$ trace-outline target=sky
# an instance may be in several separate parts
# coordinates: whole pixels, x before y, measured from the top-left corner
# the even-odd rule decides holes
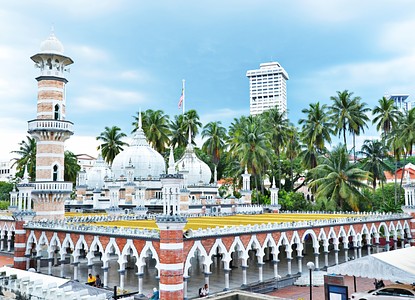
[[[52,26],[56,36],[64,46],[66,55],[75,60],[68,74],[66,119],[74,123],[75,133],[66,143],[66,149],[78,154],[85,153],[96,156],[98,143],[95,138],[108,126],[119,126],[128,136],[132,129],[133,116],[140,110],[161,109],[172,118],[181,113],[177,106],[181,94],[182,80],[186,80],[186,109],[196,109],[203,124],[219,120],[227,128],[235,118],[249,114],[249,82],[245,71],[258,68],[262,62],[278,61],[288,73],[287,92],[288,117],[294,125],[304,116],[300,111],[316,101],[328,104],[337,91],[349,90],[373,108],[384,94],[403,93],[409,94],[412,101],[415,88],[415,2],[411,0],[356,0],[338,1],[210,0],[140,1],[136,0],[6,1],[0,0],[0,161],[17,156],[9,152],[19,149],[18,143],[27,136],[27,121],[36,118],[37,84],[35,79],[40,73],[29,58],[40,51],[40,43],[49,37]],[[372,125],[358,141],[379,136]]]

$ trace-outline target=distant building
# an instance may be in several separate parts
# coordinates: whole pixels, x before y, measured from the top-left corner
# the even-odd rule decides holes
[[[393,99],[395,103],[399,110],[404,111],[409,110],[412,108],[412,104],[411,103],[408,99],[409,95],[407,94],[393,94],[391,95],[386,95],[384,96],[388,99]]]
[[[16,169],[15,165],[14,167],[13,165],[14,161],[10,160],[3,160],[5,161],[0,161],[0,181],[6,182],[10,181],[10,179],[15,177]]]
[[[96,158],[91,156],[87,154],[76,154],[77,162],[81,168],[82,169],[87,170],[91,169],[94,165],[96,160]]]
[[[287,93],[286,82],[289,78],[288,74],[282,66],[277,62],[261,63],[260,65],[260,69],[252,70],[248,70],[246,74],[250,81],[250,115],[256,115],[275,107],[278,107],[280,112],[287,112]]]

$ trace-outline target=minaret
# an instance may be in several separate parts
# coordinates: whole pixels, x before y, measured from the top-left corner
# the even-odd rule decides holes
[[[64,143],[73,133],[73,123],[65,120],[66,114],[66,99],[65,86],[67,82],[64,72],[67,71],[67,66],[73,63],[72,59],[63,54],[64,50],[63,46],[52,31],[48,39],[42,42],[40,52],[30,58],[35,62],[35,66],[40,69],[40,76],[36,78],[38,82],[37,118],[28,122],[28,132],[37,141],[36,166],[36,175],[35,188],[33,192],[34,210],[36,213],[36,219],[64,219],[64,201],[69,196],[72,191],[72,182],[64,182]]]

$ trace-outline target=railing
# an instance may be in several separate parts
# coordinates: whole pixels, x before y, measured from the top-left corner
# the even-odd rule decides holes
[[[35,119],[37,120],[32,120],[28,122],[28,130],[29,132],[37,130],[44,130],[63,131],[68,131],[73,132],[73,123],[69,121],[57,120],[43,119],[45,120],[39,119]]]
[[[73,188],[73,183],[71,182],[34,182],[35,186],[35,188],[34,192],[39,192],[52,191],[57,192],[55,191],[71,192]]]

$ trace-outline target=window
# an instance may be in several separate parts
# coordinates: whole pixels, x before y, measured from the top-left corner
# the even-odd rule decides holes
[[[58,179],[58,166],[56,165],[54,165],[53,170],[53,181],[57,181]]]
[[[54,108],[54,119],[56,120],[60,120],[60,108],[58,104],[56,104]]]

